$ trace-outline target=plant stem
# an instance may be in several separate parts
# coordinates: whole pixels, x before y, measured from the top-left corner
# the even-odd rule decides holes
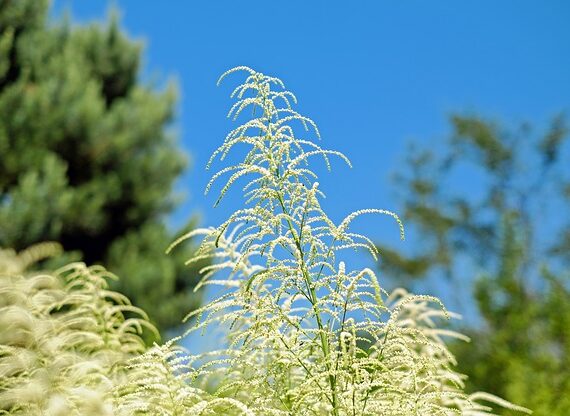
[[[330,354],[330,347],[328,338],[326,335],[322,321],[321,312],[318,306],[318,299],[304,260],[304,254],[299,236],[294,231],[294,227],[285,206],[281,193],[277,192],[278,199],[283,212],[288,217],[286,218],[289,229],[294,239],[297,248],[299,252],[302,273],[310,296],[308,298],[315,314],[322,350],[325,362],[325,366],[328,373],[329,384],[331,389],[332,397],[333,415],[338,416],[338,399],[336,383],[336,376],[331,373],[331,368],[329,360]]]
[[[318,306],[318,299],[304,260],[304,253],[302,247],[300,236],[296,234],[289,214],[285,206],[283,197],[279,189],[276,192],[282,211],[286,216],[288,226],[294,240],[299,253],[301,265],[301,269],[309,295],[308,299],[312,306],[316,318],[323,355],[328,376],[329,384],[331,389],[332,397],[333,415],[338,416],[338,399],[336,383],[336,376],[331,373],[331,368],[329,360],[330,354],[330,347],[328,338],[324,329],[321,316],[321,312]],[[266,107],[267,96],[263,93],[262,98],[262,106],[264,114],[267,118],[267,122],[268,130],[266,134],[271,135],[270,127],[271,125],[271,117],[269,112]],[[275,174],[279,178],[280,176],[279,165],[277,165]],[[274,158],[270,149],[268,156],[270,160]]]

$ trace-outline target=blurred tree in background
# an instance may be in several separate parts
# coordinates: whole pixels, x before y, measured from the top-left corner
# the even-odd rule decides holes
[[[563,177],[568,174],[567,129],[562,116],[556,117],[542,134],[535,132],[527,125],[508,130],[498,123],[475,116],[453,115],[451,138],[443,149],[418,150],[412,147],[404,169],[395,176],[404,204],[404,221],[419,236],[414,245],[418,251],[403,254],[387,247],[381,247],[383,271],[397,275],[400,283],[409,285],[426,276],[446,277],[451,293],[459,291],[459,286],[472,285],[474,298],[483,319],[466,330],[474,342],[455,346],[461,371],[469,375],[470,389],[489,391],[533,410],[538,415],[570,415],[570,299],[568,262],[570,258],[570,181]],[[479,186],[473,179],[479,177]]]
[[[175,102],[175,87],[159,93],[138,80],[141,52],[141,45],[128,39],[121,31],[115,18],[107,26],[70,27],[67,23],[53,24],[48,23],[48,0],[0,0],[0,246],[21,250],[37,242],[55,240],[62,244],[69,257],[80,256],[89,264],[103,262],[107,268],[121,277],[116,287],[148,313],[161,330],[178,325],[184,315],[198,304],[199,298],[190,291],[197,279],[196,269],[189,269],[183,264],[193,247],[187,245],[168,257],[163,252],[174,237],[165,226],[165,215],[173,210],[172,185],[187,163],[167,129],[172,119]]]

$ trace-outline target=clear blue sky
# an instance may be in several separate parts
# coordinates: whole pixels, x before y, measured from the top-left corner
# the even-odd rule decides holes
[[[204,225],[216,225],[241,202],[234,193],[217,210],[209,210],[216,197],[203,198],[202,191],[211,173],[203,171],[206,160],[232,126],[224,118],[229,105],[230,84],[216,89],[216,78],[227,69],[240,64],[281,77],[299,99],[299,111],[317,121],[323,137],[322,146],[342,151],[353,161],[352,171],[337,163],[332,173],[321,176],[321,187],[328,196],[324,205],[333,219],[340,219],[349,212],[361,208],[375,207],[398,210],[398,202],[389,188],[389,175],[403,158],[406,143],[413,139],[428,145],[439,142],[448,130],[446,118],[451,111],[473,111],[512,122],[527,120],[540,126],[557,112],[570,109],[570,1],[482,0],[469,2],[453,0],[425,1],[328,1],[322,0],[164,1],[118,0],[114,2],[55,0],[53,14],[58,17],[66,8],[71,10],[74,22],[82,22],[105,19],[111,4],[117,5],[122,15],[122,25],[131,36],[145,41],[144,79],[157,80],[159,85],[171,76],[177,79],[182,93],[176,125],[183,145],[192,155],[192,167],[178,187],[188,192],[188,198],[172,220],[179,223],[195,210],[201,211]],[[374,239],[396,241],[397,229],[390,220],[369,218],[358,223]],[[407,244],[413,244],[415,236],[410,235]]]

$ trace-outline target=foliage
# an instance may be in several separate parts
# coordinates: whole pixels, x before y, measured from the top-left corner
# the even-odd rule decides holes
[[[379,249],[389,255],[382,257],[382,266],[410,284],[416,278],[432,275],[449,277],[452,291],[473,281],[473,293],[483,321],[466,331],[478,342],[468,348],[456,343],[452,349],[457,353],[461,370],[469,375],[468,387],[489,391],[546,415],[566,415],[570,413],[570,334],[568,325],[570,317],[570,291],[567,266],[570,228],[562,212],[567,212],[570,200],[563,190],[568,188],[564,162],[567,158],[567,128],[561,116],[555,118],[544,133],[534,133],[528,125],[508,130],[498,123],[473,116],[452,116],[453,136],[441,156],[436,156],[438,151],[415,150],[410,153],[406,169],[398,174],[398,189],[403,195],[405,206],[404,218],[421,236],[413,255],[406,255],[385,247]],[[465,181],[466,174],[473,178],[473,190]],[[477,190],[477,181],[483,185]]]
[[[185,167],[185,160],[167,128],[172,119],[176,88],[171,86],[165,92],[158,92],[137,80],[142,45],[130,40],[122,33],[115,18],[105,27],[98,25],[72,27],[66,22],[55,25],[47,24],[47,0],[0,0],[0,246],[21,250],[34,243],[49,240],[59,241],[68,253],[67,260],[81,258],[89,264],[101,262],[123,278],[119,284],[113,284],[149,313],[154,323],[164,329],[178,324],[185,311],[199,304],[199,298],[189,290],[196,284],[196,270],[183,268],[182,262],[192,251],[189,245],[179,250],[169,259],[162,254],[173,237],[162,222],[174,205],[170,187]],[[160,304],[159,299],[169,298],[168,305]],[[178,235],[193,226],[191,221]]]

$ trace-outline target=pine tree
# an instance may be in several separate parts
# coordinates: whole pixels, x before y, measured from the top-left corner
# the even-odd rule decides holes
[[[142,47],[123,34],[115,17],[105,26],[97,24],[77,27],[65,22],[51,24],[48,18],[48,0],[0,0],[0,246],[20,250],[37,242],[52,240],[60,242],[70,257],[80,257],[89,264],[101,262],[122,278],[116,287],[132,299],[134,303],[148,311],[153,321],[162,329],[177,325],[185,312],[196,306],[199,300],[190,290],[195,284],[195,269],[183,269],[182,260],[190,254],[191,246],[187,245],[169,257],[164,257],[164,250],[173,237],[163,221],[175,204],[171,190],[174,181],[184,169],[186,161],[168,128],[172,119],[177,90],[172,86],[160,92],[138,79]]]
[[[401,281],[414,287],[421,277],[436,276],[440,282],[451,285],[451,292],[473,282],[472,293],[483,320],[466,331],[474,341],[471,345],[456,344],[452,349],[457,354],[461,371],[468,374],[471,389],[488,391],[527,407],[542,415],[568,415],[570,410],[570,290],[567,258],[570,224],[562,213],[568,212],[569,202],[566,166],[568,133],[563,116],[556,117],[544,132],[537,132],[526,124],[509,129],[498,123],[480,117],[455,115],[451,118],[452,128],[451,139],[442,153],[415,149],[409,153],[407,167],[396,175],[399,190],[404,200],[404,219],[422,238],[413,244],[420,249],[411,254],[380,246],[382,268],[398,275]],[[469,185],[478,181],[483,187],[479,190],[471,190]],[[466,176],[477,176],[476,181]]]

